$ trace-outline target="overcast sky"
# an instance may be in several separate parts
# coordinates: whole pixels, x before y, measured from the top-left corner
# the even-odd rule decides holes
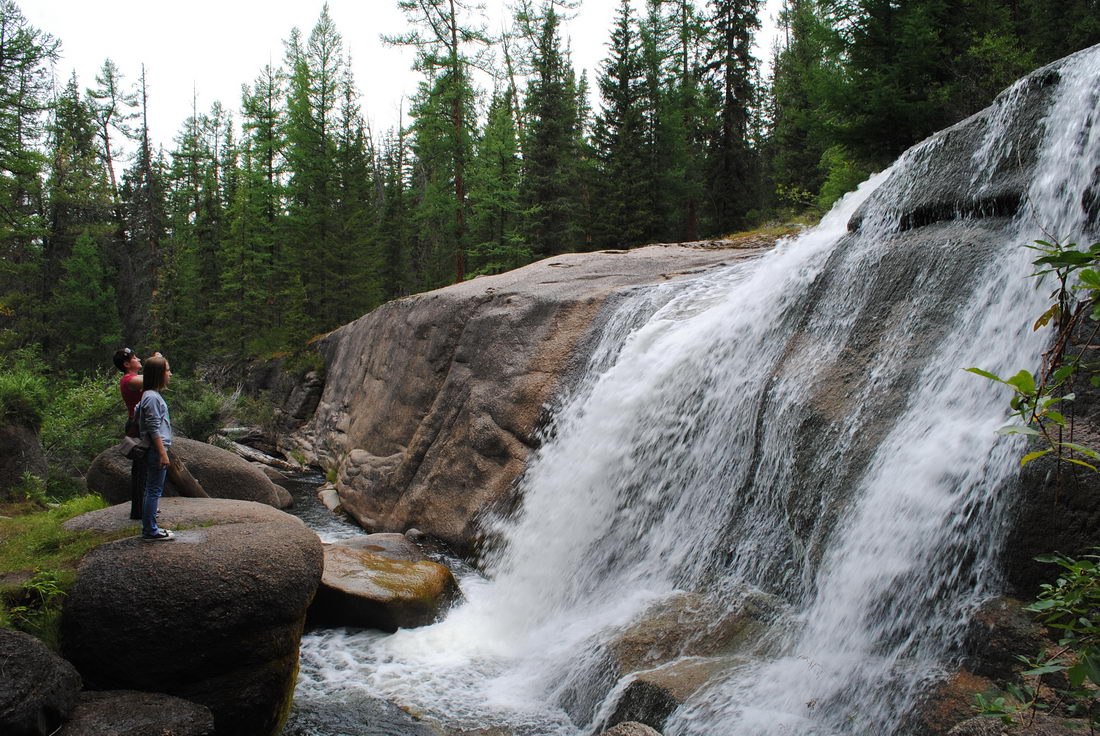
[[[153,141],[168,148],[191,112],[193,97],[201,114],[217,99],[237,118],[242,84],[251,84],[265,64],[282,65],[285,41],[295,26],[307,37],[320,13],[324,0],[16,0],[31,24],[60,40],[62,58],[55,71],[62,84],[75,71],[82,88],[91,87],[106,57],[114,61],[128,82],[136,82],[144,62],[149,93],[150,127]],[[384,45],[379,35],[401,33],[408,25],[395,0],[329,0],[329,11],[343,40],[344,50],[352,56],[354,77],[361,92],[363,112],[377,134],[397,125],[403,102],[413,95],[421,75],[411,71],[413,51]],[[587,69],[594,89],[594,70],[607,51],[606,45],[618,0],[582,0],[581,8],[564,29],[576,70]],[[501,0],[486,0],[491,32],[499,30],[507,4]],[[769,25],[777,0],[769,0],[761,19]]]

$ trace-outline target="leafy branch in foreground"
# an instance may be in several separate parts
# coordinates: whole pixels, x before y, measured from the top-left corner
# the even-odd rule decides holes
[[[1021,673],[1026,683],[1011,683],[1004,686],[1008,697],[988,698],[980,694],[976,695],[976,709],[984,715],[997,717],[1009,724],[1017,714],[1059,709],[1072,716],[1087,717],[1093,732],[1099,724],[1096,710],[1098,689],[1100,682],[1100,555],[1092,554],[1075,559],[1059,554],[1039,556],[1038,561],[1059,565],[1061,569],[1055,582],[1042,584],[1037,600],[1023,609],[1035,615],[1042,624],[1058,634],[1057,649],[1052,652],[1041,652],[1035,657],[1017,656],[1027,669]]]
[[[1013,390],[1010,408],[1016,421],[998,430],[1001,434],[1021,434],[1040,438],[1044,446],[1029,452],[1021,458],[1021,466],[1054,452],[1059,459],[1094,470],[1100,458],[1100,452],[1072,441],[1072,418],[1067,418],[1064,405],[1074,401],[1073,382],[1082,369],[1089,369],[1092,386],[1100,386],[1100,376],[1083,364],[1079,356],[1066,354],[1074,332],[1085,319],[1095,323],[1092,333],[1083,343],[1089,346],[1100,327],[1100,241],[1082,249],[1075,243],[1063,243],[1038,240],[1026,247],[1041,253],[1033,262],[1036,268],[1031,277],[1055,276],[1056,287],[1051,294],[1051,304],[1033,324],[1034,331],[1053,324],[1057,331],[1051,348],[1044,354],[1042,369],[1036,374],[1024,368],[1011,377],[1004,378],[992,372],[975,367],[967,368],[969,372],[1005,385]]]

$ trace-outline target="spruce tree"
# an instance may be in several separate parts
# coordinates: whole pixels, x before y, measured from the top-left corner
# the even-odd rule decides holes
[[[718,123],[712,134],[709,153],[710,172],[709,198],[713,204],[712,229],[725,234],[745,225],[747,213],[757,205],[759,193],[754,185],[758,178],[757,159],[751,145],[752,118],[757,92],[753,83],[756,61],[752,53],[753,38],[760,25],[758,14],[761,0],[711,0],[710,29],[711,47],[707,67],[719,95]]]
[[[520,200],[525,219],[524,236],[535,258],[582,248],[584,244],[583,191],[581,172],[585,159],[580,146],[584,133],[580,105],[583,95],[578,88],[575,73],[567,52],[561,47],[560,18],[552,2],[543,8],[531,52],[530,65],[532,72],[524,100],[523,152]]]
[[[644,242],[654,230],[656,205],[650,182],[655,174],[652,168],[654,145],[652,125],[656,118],[656,111],[645,107],[643,62],[637,25],[632,16],[630,0],[621,0],[610,43],[610,56],[603,62],[598,82],[602,99],[602,108],[595,121],[594,142],[599,169],[597,186],[599,206],[597,221],[602,225],[596,234],[597,244],[613,247],[630,247]]]

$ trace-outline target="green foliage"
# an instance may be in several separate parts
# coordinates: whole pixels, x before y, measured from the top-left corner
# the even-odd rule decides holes
[[[1093,728],[1100,726],[1100,713],[1096,712],[1100,672],[1100,556],[1093,553],[1076,559],[1061,554],[1038,556],[1039,561],[1056,565],[1061,568],[1055,582],[1042,584],[1037,600],[1025,608],[1050,630],[1058,633],[1057,651],[1017,657],[1024,664],[1023,681],[1004,685],[1007,697],[988,698],[976,695],[976,709],[983,715],[998,717],[1005,723],[1013,723],[1018,715],[1058,706],[1070,714],[1088,717]]]
[[[166,393],[174,430],[183,436],[204,441],[222,427],[226,418],[231,415],[236,401],[236,396],[224,394],[212,388],[205,382],[195,379],[187,379],[174,377]]]
[[[125,421],[125,410],[118,393],[117,374],[104,370],[67,384],[59,384],[51,401],[42,428],[41,440],[51,469],[50,495],[61,497],[70,495],[74,489],[71,485],[66,489],[55,488],[54,480],[63,477],[83,477],[93,458],[101,452],[119,441],[123,434]]]
[[[1039,240],[1027,247],[1041,254],[1032,263],[1037,267],[1032,277],[1054,276],[1055,288],[1050,295],[1051,304],[1035,322],[1033,329],[1038,330],[1049,325],[1057,326],[1053,348],[1045,354],[1045,365],[1037,374],[1024,368],[1011,377],[1003,378],[991,372],[975,367],[965,369],[982,377],[1008,386],[1013,392],[1010,405],[1015,422],[999,429],[1000,434],[1033,436],[1042,440],[1042,446],[1021,457],[1021,466],[1054,452],[1059,459],[1095,471],[1100,460],[1099,451],[1062,438],[1073,434],[1063,406],[1076,398],[1071,386],[1083,366],[1078,357],[1066,354],[1073,332],[1086,319],[1100,323],[1100,242],[1080,249],[1077,244]]]
[[[55,650],[60,642],[58,628],[62,600],[75,578],[75,570],[80,560],[87,552],[105,542],[133,534],[131,529],[109,534],[66,531],[61,525],[69,518],[105,507],[106,503],[97,496],[83,496],[61,504],[47,511],[0,518],[0,580],[17,581],[0,584],[0,626],[15,628],[39,637]]]
[[[0,370],[0,420],[4,425],[19,424],[37,431],[42,425],[48,398],[45,380],[41,376],[24,369]]]
[[[841,145],[829,147],[822,155],[820,166],[825,173],[825,179],[817,198],[817,207],[822,210],[827,210],[845,194],[855,189],[870,173],[867,169],[856,162],[852,157],[847,148]]]

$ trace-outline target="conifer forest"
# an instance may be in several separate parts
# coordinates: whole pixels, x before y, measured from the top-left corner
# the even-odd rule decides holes
[[[773,220],[817,214],[910,145],[984,107],[1005,87],[1029,70],[1100,41],[1100,3],[1096,0],[785,0],[775,46],[761,51],[753,43],[761,27],[761,0],[621,0],[601,65],[585,74],[574,67],[562,28],[576,4],[559,0],[517,0],[507,28],[490,33],[476,6],[464,0],[392,0],[405,12],[406,31],[384,42],[415,48],[419,88],[410,92],[403,122],[389,130],[370,130],[344,42],[326,7],[309,30],[288,29],[281,61],[262,64],[237,99],[196,111],[169,140],[152,140],[147,120],[148,89],[142,73],[128,77],[108,58],[93,79],[56,79],[52,71],[65,41],[29,23],[15,0],[0,2],[0,351],[33,351],[57,371],[84,373],[103,366],[119,345],[163,350],[185,365],[216,357],[264,357],[285,353],[391,299],[520,266],[555,254],[719,237]]]

